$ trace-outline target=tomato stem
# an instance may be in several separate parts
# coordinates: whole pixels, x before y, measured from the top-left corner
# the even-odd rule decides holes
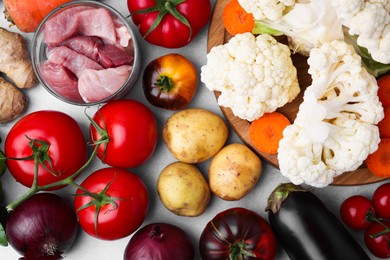
[[[165,91],[165,92],[169,93],[172,88],[173,90],[174,84],[173,80],[169,77],[165,75],[161,75],[156,81],[154,84],[156,86],[158,86],[161,91]]]
[[[246,244],[245,241],[239,241],[241,242],[236,242],[230,245],[230,251],[229,260],[244,259],[244,256],[255,257],[256,257],[256,255],[250,252],[245,249]]]
[[[380,218],[375,217],[375,216],[370,210],[366,215],[366,220],[369,222],[376,222],[385,228],[381,231],[372,235],[369,236],[372,238],[376,238],[380,236],[384,235],[388,233],[390,233],[390,228],[382,222]]]
[[[102,133],[100,138],[93,142],[94,148],[91,154],[86,162],[73,174],[66,178],[62,180],[45,185],[39,186],[38,181],[38,177],[39,163],[47,170],[52,173],[54,173],[50,158],[48,154],[49,149],[50,145],[46,142],[41,140],[33,140],[28,138],[30,146],[33,151],[32,159],[34,159],[34,177],[33,182],[29,190],[22,196],[16,200],[12,202],[6,206],[7,211],[9,212],[15,209],[21,203],[29,198],[36,193],[42,191],[48,190],[57,187],[69,185],[76,185],[77,187],[81,187],[75,183],[75,179],[91,164],[97,153],[100,145],[106,145],[109,141],[108,134],[101,128]],[[91,119],[91,123],[96,127],[97,125],[87,114],[87,117]],[[45,162],[49,163],[51,170],[46,166]],[[17,158],[6,158],[9,159],[13,159],[17,160]],[[2,156],[0,159],[4,159]],[[90,197],[94,197],[93,195]]]
[[[177,10],[176,6],[186,1],[184,0],[158,0],[160,1],[156,1],[156,3],[154,6],[140,10],[137,11],[133,13],[133,15],[140,14],[144,14],[154,12],[158,12],[158,14],[156,18],[153,22],[148,31],[145,33],[144,38],[145,38],[154,30],[159,26],[162,20],[165,16],[165,15],[170,14],[183,24],[189,28],[190,32],[188,42],[191,38],[192,34],[192,28],[190,24],[186,18]]]

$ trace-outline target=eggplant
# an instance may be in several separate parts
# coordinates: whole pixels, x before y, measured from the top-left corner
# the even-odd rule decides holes
[[[345,227],[333,213],[327,209],[324,203],[308,189],[289,183],[278,185],[278,187],[269,195],[267,209],[269,222],[278,240],[291,260],[370,260],[370,258]]]

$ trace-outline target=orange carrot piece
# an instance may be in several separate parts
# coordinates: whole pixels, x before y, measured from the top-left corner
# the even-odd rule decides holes
[[[271,113],[266,113],[261,117],[257,119],[252,122],[249,128],[249,137],[254,147],[260,151],[269,154],[276,154],[279,146],[279,142],[283,136],[283,131],[290,123],[287,117],[282,114],[278,112],[273,112]]]
[[[390,106],[384,108],[384,117],[377,125],[379,129],[380,135],[383,139],[385,137],[390,137]]]
[[[3,0],[8,18],[17,26],[20,31],[25,32],[33,32],[36,30],[40,23],[46,15],[57,7],[64,3],[71,2],[71,0],[50,0],[52,1],[44,0]]]
[[[382,138],[381,142],[380,142],[377,150],[373,153],[368,156],[365,162],[370,172],[377,176],[382,177],[390,177],[390,138]]]
[[[378,79],[377,83],[379,88],[378,91],[378,95],[379,99],[384,107],[390,106],[390,75],[386,75]]]
[[[253,16],[251,13],[247,13],[241,6],[237,0],[232,0],[225,5],[223,12],[223,23],[226,29],[231,35],[235,35],[240,33],[251,32],[254,27],[255,21]]]

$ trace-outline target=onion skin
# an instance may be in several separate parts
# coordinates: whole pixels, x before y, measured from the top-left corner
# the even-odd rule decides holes
[[[26,257],[20,259],[54,259],[62,259],[61,254],[71,247],[76,237],[78,229],[78,225],[76,216],[74,212],[65,202],[61,197],[53,193],[37,193],[21,204],[12,211],[7,219],[6,232],[9,244],[17,251]]]
[[[185,231],[178,227],[167,223],[153,223],[143,227],[135,233],[129,242],[125,250],[124,256],[124,260],[165,260],[169,259],[192,260],[195,258],[195,249],[190,239],[185,232]]]

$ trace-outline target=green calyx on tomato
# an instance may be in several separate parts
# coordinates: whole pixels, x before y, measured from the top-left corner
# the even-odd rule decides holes
[[[169,76],[161,75],[160,78],[157,79],[156,83],[154,83],[154,85],[159,87],[159,89],[166,92],[170,92],[171,88],[172,90],[174,86],[174,83],[172,79]]]
[[[107,205],[112,205],[116,210],[118,207],[118,205],[116,201],[121,199],[122,198],[118,198],[112,197],[106,194],[108,189],[112,183],[113,181],[112,179],[104,188],[103,190],[98,193],[93,193],[91,192],[79,185],[77,185],[78,187],[82,192],[83,193],[76,193],[75,196],[88,196],[92,198],[92,200],[77,209],[77,212],[90,207],[95,207],[94,224],[94,229],[96,234],[98,234],[98,219],[99,213],[102,208],[103,207]]]
[[[239,242],[236,242],[230,245],[230,254],[229,259],[244,259],[244,256],[252,257],[256,257],[256,255],[246,250],[245,251],[245,246],[247,246],[247,245],[244,240]]]
[[[74,181],[81,173],[93,160],[96,155],[98,148],[102,143],[104,145],[110,141],[107,135],[103,135],[96,141],[94,149],[88,159],[84,158],[79,158],[77,164],[72,169],[68,169],[67,173],[65,176],[62,168],[58,168],[58,162],[56,162],[57,168],[54,164],[50,154],[53,153],[57,161],[59,157],[56,153],[59,148],[55,146],[53,151],[50,152],[51,146],[50,142],[39,138],[30,138],[21,130],[17,133],[26,137],[26,142],[22,142],[30,149],[25,148],[26,156],[8,156],[0,152],[0,171],[2,171],[2,164],[9,160],[8,169],[11,161],[19,162],[23,161],[30,164],[31,160],[33,165],[31,172],[33,173],[33,179],[29,186],[30,188],[27,193],[6,206],[7,211],[11,211],[24,201],[36,193],[41,191],[58,189],[67,185],[77,185]],[[68,155],[74,150],[82,157],[87,149],[79,145],[85,145],[85,141],[83,136],[81,130],[76,127],[78,123],[64,114],[57,112],[38,111],[33,116],[39,120],[46,119],[48,115],[61,121],[56,122],[60,125],[67,124],[70,129],[72,124],[73,136],[78,141],[72,141],[71,144],[67,144],[67,137],[60,141],[56,141],[54,146],[60,145],[63,150],[66,143],[68,150],[64,151],[63,156]],[[15,145],[14,140],[22,140],[9,135],[9,142],[8,146],[12,147]],[[49,178],[49,174],[54,177],[44,182],[40,183],[40,179]],[[26,119],[22,118],[20,124],[28,122],[29,118],[27,115]],[[21,172],[10,169],[11,174],[15,174]],[[10,133],[16,135],[16,130],[12,129]],[[45,126],[41,124],[43,129],[47,130],[49,126]],[[57,134],[62,138],[61,132]],[[36,127],[40,127],[38,123]],[[22,143],[17,144],[22,146]]]
[[[186,1],[184,0],[156,0],[156,5],[149,8],[144,9],[136,11],[134,14],[143,14],[158,11],[158,15],[149,29],[144,36],[145,39],[161,22],[165,15],[170,14],[173,16],[183,24],[189,28],[190,32],[189,39],[191,38],[192,34],[192,28],[189,22],[188,21],[176,8],[177,5],[182,3]]]

